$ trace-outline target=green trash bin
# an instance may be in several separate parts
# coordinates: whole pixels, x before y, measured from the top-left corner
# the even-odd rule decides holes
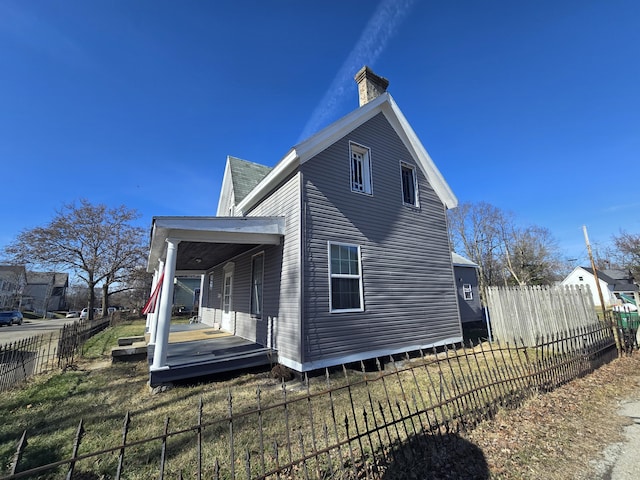
[[[623,345],[625,351],[629,352],[638,347],[637,340],[637,332],[640,325],[640,316],[638,311],[619,311],[614,313],[617,319],[617,323]]]

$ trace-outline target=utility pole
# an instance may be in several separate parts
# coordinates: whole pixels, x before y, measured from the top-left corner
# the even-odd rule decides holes
[[[583,231],[586,244],[592,268],[597,290],[599,296],[603,317],[605,324],[609,324],[613,327],[614,338],[619,352],[620,350],[620,345],[618,336],[617,325],[612,325],[612,322],[609,322],[607,317],[605,304],[598,276],[596,267],[592,253],[592,251],[589,240],[586,225],[583,225]]]

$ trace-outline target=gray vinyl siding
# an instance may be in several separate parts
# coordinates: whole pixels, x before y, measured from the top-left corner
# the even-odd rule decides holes
[[[272,346],[271,337],[273,329],[273,323],[277,317],[278,304],[273,300],[278,298],[280,294],[279,267],[282,255],[282,245],[270,245],[255,248],[248,252],[229,260],[234,262],[234,270],[232,282],[231,327],[229,332],[265,346]],[[253,256],[260,253],[264,254],[265,264],[263,291],[263,313],[261,318],[256,318],[251,315],[250,305],[251,285],[251,269]],[[214,287],[211,291],[207,291],[207,306],[203,317],[204,323],[211,325],[215,322],[220,323],[222,318],[222,296],[224,273],[223,264],[212,271],[214,278]]]
[[[305,298],[303,339],[304,345],[304,363],[323,362],[330,358],[353,356],[364,358],[371,351],[400,351],[404,348],[441,343],[448,339],[461,337],[461,332],[446,223],[445,208],[429,184],[421,169],[417,168],[420,209],[402,205],[400,161],[417,165],[383,115],[379,114],[312,159],[302,165],[305,227],[304,260]],[[360,245],[364,291],[364,312],[350,313],[329,313],[328,241]],[[372,196],[351,192],[350,180],[349,140],[370,148],[373,185]]]
[[[277,349],[280,357],[296,362],[301,361],[300,332],[301,262],[300,257],[300,175],[296,172],[250,211],[246,216],[285,216],[285,235],[282,244],[269,255],[265,255],[264,310],[265,315],[270,315],[269,324],[274,326],[273,347]],[[271,294],[267,294],[267,288],[272,288]]]

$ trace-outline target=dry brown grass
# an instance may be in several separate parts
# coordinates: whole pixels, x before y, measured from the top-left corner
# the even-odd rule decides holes
[[[146,362],[111,364],[96,354],[95,360],[78,364],[76,369],[60,375],[38,379],[26,389],[8,394],[0,410],[4,423],[0,428],[0,458],[5,466],[11,457],[16,441],[24,429],[28,429],[30,441],[25,460],[33,466],[42,463],[44,452],[51,461],[68,457],[79,419],[84,417],[86,432],[81,451],[88,452],[120,444],[124,412],[131,412],[131,428],[128,441],[160,435],[167,416],[171,431],[196,425],[198,403],[202,397],[204,422],[228,416],[228,394],[233,393],[234,414],[256,408],[256,390],[260,387],[262,407],[283,401],[281,386],[268,372],[236,374],[228,378],[175,388],[152,396],[147,385],[147,366]],[[429,478],[580,479],[594,478],[589,462],[597,459],[607,444],[620,440],[624,419],[616,414],[618,400],[639,392],[640,353],[634,356],[621,358],[587,376],[565,385],[550,393],[536,396],[517,409],[499,411],[495,419],[481,424],[466,434],[445,436],[444,440],[427,446],[431,456],[429,465],[379,465],[379,476],[384,479]],[[369,392],[377,398],[412,396],[415,384],[411,371],[387,377],[386,381],[366,384],[361,380],[376,377],[349,370],[351,393],[359,407],[356,415],[361,419],[361,407],[367,407]],[[128,450],[127,478],[147,478],[157,475],[159,448],[158,442]],[[168,470],[169,478],[194,469],[195,437],[190,434],[171,441]],[[227,445],[228,426],[225,422],[205,428],[203,460],[206,466],[205,476],[211,477],[213,458],[224,459]],[[265,438],[285,440],[284,417],[282,407],[264,413],[262,420]],[[304,434],[309,442],[308,402],[303,400],[289,405],[290,431]],[[255,454],[255,417],[233,423],[237,439]],[[78,467],[85,472],[114,473],[116,454],[83,463]],[[330,422],[328,398],[320,396],[313,400],[315,431],[320,433],[322,422]],[[341,419],[350,407],[343,389],[333,397]],[[433,364],[428,368],[416,369],[419,384],[429,383],[427,370],[436,378],[438,367]],[[304,386],[293,381],[287,399],[306,394]],[[330,382],[333,388],[346,383],[342,372],[337,371]],[[322,376],[312,382],[311,392],[327,388]]]
[[[489,466],[491,478],[510,479],[594,479],[596,474],[595,465],[607,445],[622,440],[622,430],[629,420],[617,414],[620,399],[640,397],[640,355],[637,351],[634,356],[620,358],[587,376],[569,383],[552,392],[534,397],[516,410],[499,412],[493,421],[482,424],[466,437],[482,450]]]

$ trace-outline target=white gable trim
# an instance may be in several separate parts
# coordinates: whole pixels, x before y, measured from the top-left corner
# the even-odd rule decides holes
[[[216,216],[227,216],[230,214],[226,210],[226,206],[229,205],[230,199],[233,192],[232,178],[229,157],[227,155],[227,159],[223,178],[217,211]]]
[[[314,157],[337,141],[381,112],[383,113],[425,174],[434,190],[444,204],[446,208],[453,208],[457,206],[457,199],[424,147],[389,93],[385,92],[374,100],[357,109],[328,126],[306,140],[293,147],[280,161],[268,175],[239,203],[238,208],[243,215],[279,184],[283,179],[300,165]]]

